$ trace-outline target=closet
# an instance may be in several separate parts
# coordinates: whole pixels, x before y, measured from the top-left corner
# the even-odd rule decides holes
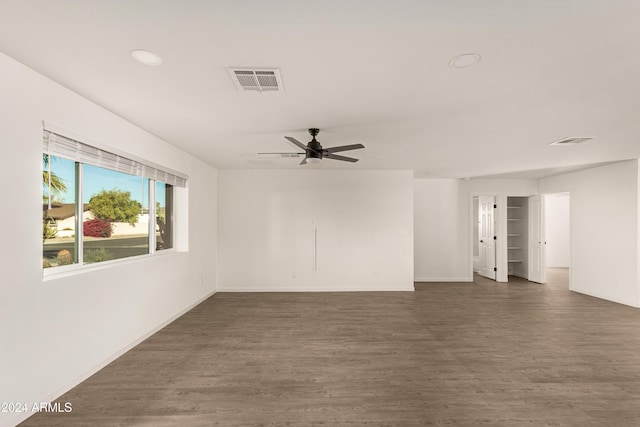
[[[518,276],[522,278],[529,279],[528,275],[529,245],[529,197],[507,197],[507,249],[508,275]]]

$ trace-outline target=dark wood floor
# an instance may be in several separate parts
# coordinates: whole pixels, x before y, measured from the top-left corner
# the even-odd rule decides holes
[[[283,426],[416,426],[421,425],[504,426],[640,426],[640,310],[567,291],[567,270],[557,269],[549,272],[547,286],[516,280],[507,284],[478,279],[473,283],[441,283],[417,284],[417,292],[322,293],[218,293],[59,399],[74,405],[71,414],[39,413],[28,420],[24,426]]]

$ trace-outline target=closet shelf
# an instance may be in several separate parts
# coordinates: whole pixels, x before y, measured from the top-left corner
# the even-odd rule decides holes
[[[506,233],[508,238],[505,245],[507,250],[503,253],[508,263],[508,274],[527,278],[528,274],[529,250],[529,216],[528,212],[529,208],[529,200],[525,197],[507,197],[506,226]]]

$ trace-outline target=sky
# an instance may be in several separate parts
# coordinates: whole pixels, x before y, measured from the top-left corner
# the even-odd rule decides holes
[[[102,190],[109,190],[118,189],[130,192],[132,199],[140,202],[144,207],[148,207],[148,185],[149,179],[139,176],[135,176],[109,170],[90,165],[85,164],[83,168],[84,178],[83,187],[83,203],[88,203],[92,196],[98,193]],[[61,178],[64,182],[68,190],[62,196],[62,203],[73,203],[75,190],[75,162],[63,158],[52,156],[51,168],[51,172]],[[156,197],[161,206],[165,206],[165,196],[164,191],[156,191]]]

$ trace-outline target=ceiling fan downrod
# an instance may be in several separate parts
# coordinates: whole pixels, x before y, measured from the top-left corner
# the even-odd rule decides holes
[[[323,148],[321,144],[315,139],[319,132],[318,128],[311,128],[308,130],[313,139],[307,144],[308,150],[306,151],[306,155],[307,161],[312,158],[311,162],[318,161],[322,160],[323,156]]]

